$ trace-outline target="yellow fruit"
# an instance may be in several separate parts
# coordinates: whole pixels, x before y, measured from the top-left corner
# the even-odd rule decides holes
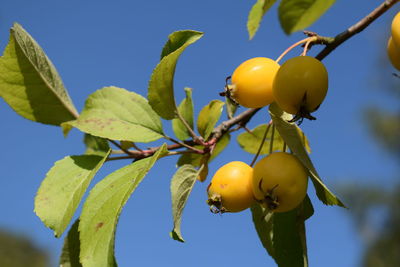
[[[274,101],[272,93],[272,85],[275,75],[279,68],[279,64],[271,59],[263,57],[255,57],[244,62],[236,68],[232,75],[232,84],[230,89],[230,93],[233,99],[241,105],[250,108],[259,108],[270,104]]]
[[[392,37],[390,37],[388,42],[387,49],[388,56],[392,65],[398,70],[400,70],[400,48],[397,48],[394,44]]]
[[[237,161],[233,161],[223,166],[217,170],[210,183],[207,190],[208,196],[208,203],[212,212],[216,213],[233,212],[238,212],[248,208],[255,202],[252,187],[252,180],[253,170],[250,166],[243,162]]]
[[[394,43],[397,48],[400,49],[400,12],[398,12],[395,16],[392,22],[391,29],[391,31]]]
[[[308,172],[299,160],[294,155],[284,152],[277,152],[271,154],[257,162],[253,170],[253,191],[255,198],[270,210],[276,212],[284,212],[289,211],[297,207],[302,202],[306,195],[308,182]]]
[[[322,103],[327,93],[328,85],[328,74],[326,69],[320,61],[312,57],[306,56],[298,56],[288,60],[281,66],[276,75],[273,84],[273,95],[276,102],[281,109],[291,114],[296,115],[294,121],[301,118],[316,119],[309,114],[316,110]]]

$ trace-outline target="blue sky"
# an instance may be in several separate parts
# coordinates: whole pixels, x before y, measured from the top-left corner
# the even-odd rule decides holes
[[[258,56],[275,58],[292,43],[303,38],[302,32],[287,37],[280,28],[275,7],[268,13],[254,39],[249,42],[246,30],[247,15],[254,1],[177,1],[105,1],[3,0],[0,9],[0,51],[8,42],[9,28],[17,21],[37,40],[57,68],[77,108],[81,110],[87,95],[105,86],[114,85],[146,95],[147,85],[152,70],[158,62],[161,50],[169,34],[176,30],[189,29],[204,31],[204,37],[185,51],[178,64],[175,79],[175,90],[178,101],[184,96],[183,87],[188,86],[194,88],[193,95],[197,112],[212,99],[218,99],[226,77],[244,60]],[[117,229],[116,256],[120,266],[239,266],[275,266],[262,247],[253,228],[249,211],[236,214],[212,215],[205,204],[207,183],[197,184],[184,212],[182,232],[187,242],[182,244],[170,239],[168,234],[172,227],[169,182],[175,170],[175,157],[159,161],[125,206]],[[313,162],[326,183],[331,186],[344,181],[360,183],[366,182],[391,184],[398,168],[396,162],[375,144],[363,121],[362,108],[372,104],[389,109],[397,103],[381,91],[374,79],[380,57],[385,51],[391,17],[400,10],[398,4],[366,30],[335,50],[324,62],[328,70],[330,79],[328,96],[316,115],[319,120],[312,122],[306,121],[301,125],[311,142]],[[54,162],[68,155],[83,153],[82,134],[74,129],[66,140],[59,128],[31,122],[16,115],[4,101],[0,99],[2,152],[0,156],[0,205],[1,211],[0,226],[15,232],[28,235],[49,252],[56,263],[62,244],[62,239],[56,239],[33,213],[33,199],[42,179]],[[307,223],[310,266],[358,266],[363,245],[345,211],[337,207],[326,207],[315,198],[311,185],[309,190],[316,212]],[[339,0],[310,30],[328,36],[337,34],[356,22],[382,2],[374,0],[364,2]],[[251,161],[252,156],[241,150],[234,140],[222,155],[210,164],[210,173],[231,160]],[[94,180],[93,184],[112,171],[129,162],[108,163]],[[265,121],[266,111],[261,111],[250,124],[251,128]],[[314,47],[309,54],[314,56],[321,47]],[[297,50],[288,56],[296,56],[301,51]],[[170,128],[168,121],[164,127]]]

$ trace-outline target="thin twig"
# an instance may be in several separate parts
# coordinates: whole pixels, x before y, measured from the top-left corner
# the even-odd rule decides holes
[[[203,151],[198,149],[183,142],[181,142],[175,139],[168,136],[164,135],[164,138],[170,141],[180,145],[183,147],[185,147],[189,149],[190,150],[191,150],[196,153],[201,153],[199,154],[203,153]]]
[[[193,138],[194,142],[201,144],[201,145],[204,144],[204,139],[200,136],[197,135],[192,128],[183,117],[179,111],[177,109],[176,113],[178,117],[178,118],[182,123],[188,131],[191,137]]]
[[[269,122],[262,138],[262,140],[259,146],[258,150],[251,163],[250,165],[252,168],[255,163],[263,147],[268,133],[271,126],[271,121],[270,124]]]
[[[309,47],[315,44],[323,44],[325,46],[316,57],[317,59],[322,60],[327,56],[335,49],[351,37],[365,29],[374,21],[400,0],[388,0],[384,2],[369,14],[358,22],[333,38],[311,34],[309,37],[313,36],[317,36],[317,40],[309,43]],[[192,152],[193,153],[198,153],[203,154],[218,142],[222,135],[229,131],[233,126],[242,124],[242,128],[260,109],[247,109],[247,110],[228,120],[223,122],[213,129],[212,135],[208,142],[202,143],[205,147],[202,151],[191,146],[196,144],[196,134],[191,133],[193,140],[185,142],[181,142],[165,136],[165,138],[177,144],[168,145],[168,150],[186,147],[190,150],[184,153]],[[130,158],[141,159],[150,156],[155,153],[159,147],[155,147],[148,150],[136,151],[127,151],[129,155],[124,157],[114,157],[106,160],[113,160],[125,158]],[[306,38],[296,43],[295,46],[307,42],[308,38]],[[285,53],[277,59],[278,62]],[[119,147],[114,141],[110,140],[114,144]],[[179,151],[176,154],[183,152]]]
[[[133,155],[133,152],[124,148],[117,142],[113,140],[109,139],[107,140],[116,146],[127,154],[129,155]]]
[[[275,134],[275,126],[276,125],[272,124],[272,129],[270,141],[269,153],[270,155],[273,151],[274,136]]]
[[[317,59],[321,60],[323,59],[344,42],[356,34],[360,32],[366,28],[374,21],[384,13],[391,7],[400,0],[388,0],[385,1],[369,14],[355,24],[339,34],[328,44],[326,46],[316,57]]]

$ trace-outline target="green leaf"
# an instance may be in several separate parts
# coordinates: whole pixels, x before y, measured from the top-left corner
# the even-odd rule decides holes
[[[194,117],[193,111],[194,107],[193,108],[192,93],[192,89],[190,88],[185,88],[186,98],[182,100],[182,101],[178,107],[178,111],[189,126],[193,129]],[[191,137],[191,136],[188,130],[181,121],[181,120],[176,118],[172,120],[172,126],[176,137],[181,140],[185,140]]]
[[[75,119],[78,114],[65,88],[61,79],[54,66],[41,48],[36,42],[19,24],[15,23],[10,31],[10,40],[0,60],[0,95],[10,106],[14,111],[23,117],[30,120],[46,124],[59,125],[63,122]]]
[[[281,25],[286,34],[290,34],[297,31],[302,30],[310,26],[324,14],[335,2],[335,0],[282,0],[279,6],[278,12]]]
[[[232,101],[229,97],[225,97],[226,110],[228,118],[231,119],[235,114],[237,110],[238,106],[237,104]]]
[[[303,217],[304,215],[304,220],[306,220],[310,218],[314,213],[314,209],[310,199],[308,195],[306,195],[306,197],[303,202],[302,211]]]
[[[86,190],[92,179],[103,164],[109,153],[106,153],[103,157],[94,155],[69,156],[59,161],[57,161],[47,174],[40,187],[35,198],[35,207],[34,211],[46,226],[53,229],[56,237],[60,237],[68,225]]]
[[[179,58],[183,51],[191,44],[195,42],[203,36],[203,33],[197,31],[187,30],[173,32],[169,37],[169,38],[163,49],[160,62],[155,68],[150,79],[148,89],[148,96],[149,102],[153,109],[164,119],[170,120],[176,117],[176,105],[174,95],[173,83],[176,65]]]
[[[61,254],[59,264],[60,267],[82,267],[82,266],[79,261],[80,244],[78,228],[79,223],[79,219],[75,221],[75,222],[71,227],[66,238],[65,237],[64,243]]]
[[[302,136],[300,136],[299,132],[295,124],[287,122],[293,117],[291,115],[283,112],[275,103],[271,104],[269,109],[271,117],[276,128],[291,150],[299,159],[308,170],[312,181],[314,185],[318,197],[324,204],[329,205],[337,205],[342,207],[346,207],[326,186],[322,181],[318,174],[309,157],[306,150],[303,145]]]
[[[243,150],[247,152],[252,154],[256,154],[263,139],[266,130],[269,124],[262,124],[251,130],[251,132],[243,132],[237,136],[237,141]],[[268,154],[270,149],[270,145],[272,134],[272,127],[270,126],[267,134],[266,139],[260,152],[260,155]],[[284,144],[283,140],[277,131],[275,131],[274,134],[273,147],[272,151],[283,150]]]
[[[86,149],[85,154],[88,155],[96,155],[105,157],[104,156],[109,153],[108,152],[110,148],[108,143],[106,139],[90,135],[91,134],[85,134],[84,137],[84,144],[86,145]]]
[[[276,1],[277,0],[257,0],[257,1],[253,6],[249,14],[247,24],[247,29],[249,34],[249,38],[250,40],[253,38],[259,27],[262,19],[265,14],[272,6]]]
[[[137,161],[118,170],[110,174],[97,184],[91,191],[85,203],[81,214],[79,228],[81,244],[80,262],[86,267],[110,266],[114,266],[114,245],[116,226],[118,219],[123,207],[131,195],[142,180],[155,163],[157,159],[164,156],[167,152],[165,143],[153,156]]]
[[[200,167],[202,164],[201,165],[202,160],[204,157],[204,155],[197,154],[193,153],[187,153],[189,154],[184,154],[179,157],[177,164],[179,166],[183,166],[184,164],[188,164],[192,165],[196,167]],[[219,139],[209,159],[209,161],[211,161],[221,153],[226,147],[229,144],[230,140],[230,136],[227,132]],[[201,146],[195,146],[195,148],[203,149],[203,147]]]
[[[219,100],[213,100],[201,110],[198,116],[197,125],[198,130],[201,136],[203,136],[206,141],[210,135],[212,132],[214,127],[218,121],[221,115],[223,108],[224,102],[223,102]]]
[[[200,173],[191,165],[182,165],[177,171],[172,178],[170,188],[171,192],[172,206],[172,211],[173,215],[174,225],[173,229],[170,234],[173,239],[181,242],[185,242],[181,234],[180,226],[181,224],[181,217],[188,198],[196,181],[197,177]]]
[[[266,210],[261,205],[257,204],[256,204],[251,207],[251,208],[253,224],[254,224],[256,231],[261,242],[263,246],[266,250],[269,255],[274,258],[275,252],[274,253],[273,238],[273,215],[271,214],[266,214]]]
[[[120,140],[136,142],[149,142],[154,141],[163,137],[163,133],[161,121],[159,117],[152,109],[145,98],[140,95],[121,88],[113,87],[105,87],[90,95],[86,101],[85,106],[81,114],[77,120],[70,122],[71,125],[86,133],[104,138],[115,140]]]
[[[267,212],[265,208],[257,204],[252,206],[251,209],[254,225],[260,240],[269,255],[274,258],[279,267],[286,267],[297,266],[301,267],[308,266],[306,239],[305,226],[304,221],[311,217],[314,211],[310,200],[307,195],[302,204],[297,208],[289,212],[281,213]]]
[[[251,154],[256,154],[258,150],[264,136],[268,124],[262,124],[251,130],[251,132],[244,132],[237,136],[237,140],[242,149]],[[274,135],[273,146],[272,151],[283,151],[284,146],[284,142],[278,131],[274,131]],[[270,145],[272,134],[272,128],[270,127],[267,134],[266,139],[260,152],[260,155],[268,154],[270,149]],[[301,129],[296,126],[302,138],[302,141],[306,148],[309,153],[311,152],[308,142],[308,140],[305,135],[301,130]]]
[[[274,213],[273,218],[273,237],[274,251],[275,253],[274,258],[279,267],[303,267],[308,266],[307,261],[307,251],[303,247],[303,239],[302,235],[305,235],[304,221],[301,217],[297,216],[299,210],[297,209],[291,211],[282,213]]]

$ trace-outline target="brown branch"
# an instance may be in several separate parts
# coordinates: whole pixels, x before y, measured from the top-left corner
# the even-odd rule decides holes
[[[388,0],[384,2],[369,14],[358,22],[333,38],[321,36],[311,32],[305,32],[306,35],[311,36],[317,36],[317,39],[309,44],[310,46],[314,44],[321,44],[326,46],[316,57],[317,59],[322,60],[327,56],[335,49],[351,37],[365,29],[374,21],[400,0]],[[192,137],[198,140],[191,140],[183,142],[177,142],[177,144],[168,145],[167,150],[173,150],[183,148],[189,148],[189,150],[174,152],[171,155],[186,153],[194,153],[203,154],[208,153],[214,147],[218,140],[234,126],[245,127],[246,123],[261,109],[248,109],[232,118],[221,123],[221,124],[214,128],[212,135],[208,142],[201,142],[204,147],[202,150],[191,147],[200,141],[198,136],[193,132],[191,132]],[[133,159],[137,160],[151,156],[160,148],[158,146],[147,150],[137,151],[139,150],[133,150],[125,151],[129,155],[125,156],[108,158],[107,160],[128,159]],[[118,144],[113,142],[116,145],[121,148]]]
[[[326,44],[326,47],[315,57],[320,60],[323,59],[344,42],[356,34],[362,31],[370,25],[374,21],[384,13],[391,7],[400,0],[388,0],[385,1],[369,14],[365,17],[355,24],[339,34],[335,37],[333,39],[330,43]]]

